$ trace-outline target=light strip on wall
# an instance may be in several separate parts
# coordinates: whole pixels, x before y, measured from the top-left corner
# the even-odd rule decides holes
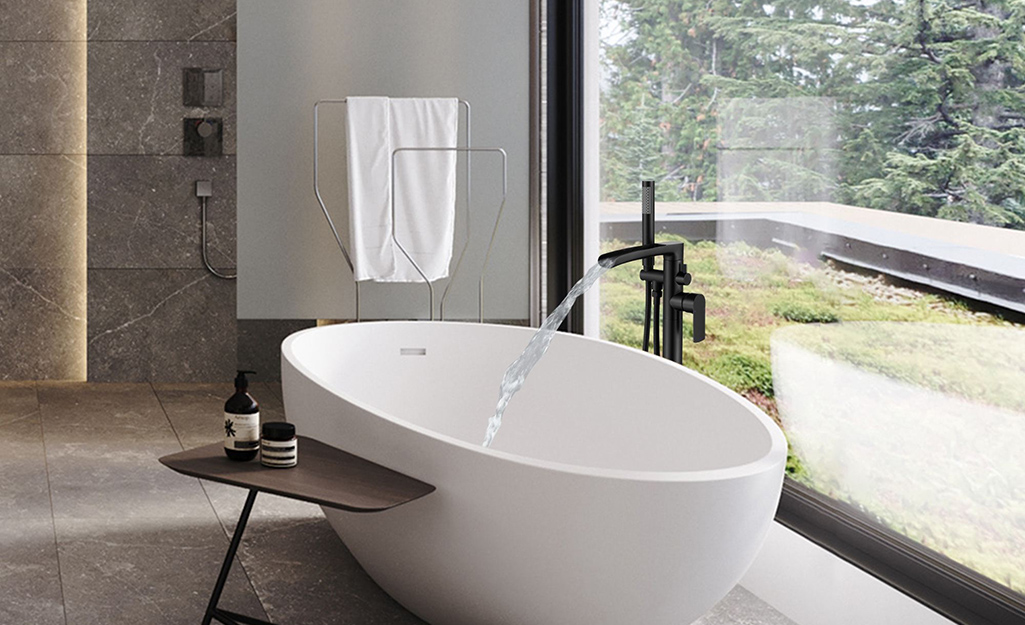
[[[81,91],[79,116],[80,122],[77,145],[81,146],[81,159],[82,165],[78,183],[77,196],[80,200],[77,207],[69,207],[69,210],[77,210],[80,226],[75,234],[79,239],[75,242],[81,251],[75,261],[73,283],[81,285],[77,294],[77,307],[81,312],[77,330],[77,343],[79,347],[76,364],[74,368],[75,378],[83,381],[87,379],[88,347],[88,325],[87,321],[88,309],[88,253],[87,249],[88,233],[87,211],[88,205],[88,46],[87,42],[88,0],[79,0],[78,14],[70,18],[75,20],[77,36],[73,39],[77,40],[78,68],[82,77],[79,83]]]

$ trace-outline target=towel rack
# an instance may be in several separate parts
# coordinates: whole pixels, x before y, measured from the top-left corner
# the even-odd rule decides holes
[[[395,157],[397,153],[408,151],[450,151],[466,153],[466,235],[456,265],[442,294],[440,309],[441,320],[444,320],[445,303],[461,267],[469,242],[471,231],[472,166],[470,157],[473,153],[482,152],[500,153],[503,167],[503,189],[501,201],[481,272],[478,287],[478,319],[483,322],[483,299],[484,277],[490,258],[498,226],[505,206],[507,194],[507,156],[503,148],[472,148],[472,130],[471,107],[468,101],[459,98],[458,102],[465,110],[465,121],[466,147],[438,147],[396,148],[392,153],[391,199],[392,229],[391,236],[392,240],[426,283],[429,289],[430,305],[430,320],[434,321],[434,288],[431,282],[397,239],[395,225],[394,185]],[[319,188],[319,108],[321,104],[346,104],[348,98],[338,99],[321,99],[314,103],[314,164],[313,179],[315,195],[342,254],[353,275],[355,288],[356,322],[361,321],[360,293],[360,283],[355,279],[354,266],[348,251],[339,234]]]
[[[484,279],[491,255],[497,231],[506,203],[508,189],[507,154],[503,148],[497,147],[402,147],[393,149],[391,159],[392,168],[391,187],[391,214],[392,220],[391,239],[424,280],[429,290],[430,321],[434,321],[434,289],[432,283],[398,240],[396,236],[395,211],[395,179],[396,155],[402,152],[435,152],[496,153],[500,155],[502,163],[502,196],[480,274],[478,286],[478,321],[483,323]],[[469,227],[466,240],[456,266],[443,293],[441,304],[441,320],[444,321],[444,303],[458,270],[469,239]],[[470,212],[468,202],[467,211],[467,222]]]

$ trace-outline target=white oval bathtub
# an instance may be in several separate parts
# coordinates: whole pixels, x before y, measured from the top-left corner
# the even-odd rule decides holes
[[[493,414],[501,376],[527,343],[534,330],[507,326],[432,322],[386,322],[325,326],[289,336],[282,345],[282,376],[286,413],[298,431],[437,486],[436,493],[380,514],[355,514],[325,509],[330,522],[371,577],[403,606],[434,625],[683,625],[702,615],[734,586],[755,557],[777,508],[786,456],[786,441],[777,426],[749,402],[719,384],[688,369],[630,348],[560,333],[505,413],[504,424],[490,449],[481,447],[488,417]]]

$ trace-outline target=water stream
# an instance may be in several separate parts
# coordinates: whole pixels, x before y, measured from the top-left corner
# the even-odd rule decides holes
[[[529,342],[520,356],[507,368],[500,386],[499,398],[494,415],[489,419],[483,447],[489,447],[501,425],[503,415],[511,399],[521,388],[530,372],[547,350],[557,330],[570,311],[575,301],[595,283],[611,266],[611,261],[595,265],[574,285],[559,306],[549,315]]]

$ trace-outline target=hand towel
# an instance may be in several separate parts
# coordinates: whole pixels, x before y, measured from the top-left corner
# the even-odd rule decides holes
[[[393,242],[391,236],[391,177],[394,176],[396,237],[431,282],[447,276],[453,247],[456,193],[456,152],[398,152],[395,171],[391,170],[391,152],[398,147],[456,147],[458,138],[458,100],[454,98],[349,98],[347,115],[349,180],[350,235],[356,279],[386,282],[422,282],[423,278]]]

